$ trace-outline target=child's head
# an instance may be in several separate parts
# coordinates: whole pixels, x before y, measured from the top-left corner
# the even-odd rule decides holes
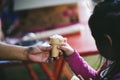
[[[115,60],[120,59],[120,1],[118,0],[119,1],[115,0],[111,0],[110,2],[104,2],[100,3],[95,7],[94,11],[89,20],[89,25],[93,36],[96,42],[96,44],[98,48],[98,49],[100,52],[100,54],[108,59]]]

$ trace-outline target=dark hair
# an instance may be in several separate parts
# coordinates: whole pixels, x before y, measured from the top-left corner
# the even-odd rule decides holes
[[[3,9],[6,4],[6,0],[0,0],[0,13],[1,13]]]
[[[112,53],[112,58],[109,58],[105,56],[106,55],[101,52],[100,53],[100,54],[108,59],[110,59],[114,61],[115,62],[111,65],[109,70],[106,76],[109,78],[106,80],[111,80],[111,79],[113,76],[115,74],[119,72],[120,72],[120,67],[119,69],[120,65],[120,31],[119,33],[120,29],[120,0],[107,0],[105,1],[100,3],[95,6],[93,13],[90,18],[89,21],[89,26],[91,30],[93,36],[98,43],[97,42],[97,47],[100,48],[104,46],[99,44],[103,43],[102,44],[109,42],[108,41],[105,37],[105,36],[103,35],[108,34],[110,35],[112,39],[112,43],[111,48],[112,46],[111,50],[113,47],[114,53]]]
[[[120,25],[120,1],[114,1],[112,2],[103,2],[99,4],[95,7],[94,11],[89,20],[89,26],[91,30],[92,34],[95,39],[97,39],[102,40],[100,39],[101,37],[99,36],[104,36],[105,34],[109,34],[111,36],[112,40],[112,48],[116,48],[114,49],[120,52],[120,45],[119,47],[120,43],[120,35],[119,31],[120,27],[119,29]],[[117,53],[112,56],[114,56],[113,60],[117,60],[115,59],[120,58],[120,53]]]

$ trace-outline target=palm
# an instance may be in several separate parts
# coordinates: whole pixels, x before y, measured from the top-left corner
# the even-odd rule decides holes
[[[49,54],[47,51],[46,53],[42,53],[30,54],[28,56],[31,61],[36,62],[46,62],[48,60]]]

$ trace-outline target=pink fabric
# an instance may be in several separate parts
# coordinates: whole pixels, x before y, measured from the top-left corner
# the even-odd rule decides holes
[[[119,73],[115,75],[112,80],[120,80],[120,73]]]
[[[88,65],[86,61],[80,56],[79,57],[79,53],[75,51],[73,54],[65,59],[68,63],[71,68],[71,69],[76,75],[77,76],[81,75],[84,79],[85,80],[89,80],[91,78],[94,80],[95,79],[100,80],[96,78],[98,78],[100,73],[102,69],[105,69],[106,65],[103,65],[103,66],[100,71],[97,71]],[[119,73],[117,74],[114,76],[113,75],[113,79],[110,80],[120,80],[120,73]]]
[[[93,78],[97,75],[97,71],[95,70],[87,64],[87,62],[83,60],[83,59],[80,55],[79,57],[79,53],[75,52],[74,52],[71,56],[67,57],[66,60],[75,74],[78,75],[80,74],[85,80],[89,80],[89,78]]]

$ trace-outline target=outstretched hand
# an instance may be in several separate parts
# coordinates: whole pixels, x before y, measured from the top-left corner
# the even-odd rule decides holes
[[[48,59],[50,55],[51,47],[50,46],[46,46],[41,45],[37,46],[34,46],[30,48],[29,49],[28,53],[28,57],[31,61],[36,62],[47,62]]]
[[[34,62],[47,62],[48,60],[53,61],[54,61],[54,57],[53,59],[50,55],[51,49],[52,51],[52,46],[46,46],[48,45],[44,46],[46,45],[40,45],[36,46],[33,46],[29,48],[28,52],[28,56],[29,60],[33,61]],[[70,46],[69,44],[65,43],[58,47],[59,51],[60,49],[60,54],[61,52],[65,52],[63,53],[67,56],[71,55],[74,51]],[[55,59],[59,59],[60,56],[59,56]]]
[[[59,51],[59,56],[55,57],[50,57],[50,61],[54,62],[54,61],[58,60],[61,56],[65,57],[69,56],[73,54],[74,50],[67,42],[66,42],[62,44],[57,47]]]

